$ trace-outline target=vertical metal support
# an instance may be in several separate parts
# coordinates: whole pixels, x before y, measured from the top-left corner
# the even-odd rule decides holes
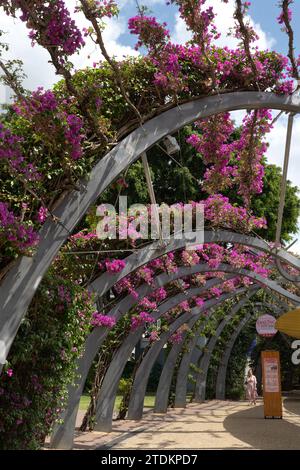
[[[161,229],[159,213],[157,204],[154,190],[151,178],[151,174],[149,165],[146,153],[144,151],[141,156],[141,158],[145,174],[148,191],[150,198],[150,199],[152,206],[155,222],[157,229],[160,242],[161,245],[163,245],[162,231]],[[152,216],[152,209],[151,211],[151,218]]]
[[[285,203],[287,180],[288,168],[289,164],[290,152],[292,133],[293,127],[294,115],[295,114],[291,113],[289,114],[288,123],[286,141],[284,161],[282,177],[281,186],[280,198],[279,205],[277,222],[275,243],[276,247],[280,247],[281,234],[282,228],[283,215]]]

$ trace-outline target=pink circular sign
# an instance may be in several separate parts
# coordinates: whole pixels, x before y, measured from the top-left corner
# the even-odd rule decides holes
[[[256,329],[259,335],[263,336],[264,337],[270,337],[274,336],[277,332],[275,328],[276,319],[272,316],[267,314],[259,317],[256,322]]]

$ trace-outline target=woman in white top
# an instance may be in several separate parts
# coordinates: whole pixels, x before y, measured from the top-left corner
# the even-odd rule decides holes
[[[251,403],[255,405],[256,405],[257,391],[257,380],[252,371],[252,369],[249,369],[248,372],[246,382],[246,391],[247,397],[249,401],[249,405]]]

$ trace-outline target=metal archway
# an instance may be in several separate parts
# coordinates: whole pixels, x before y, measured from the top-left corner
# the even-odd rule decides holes
[[[144,328],[142,327],[130,333],[114,356],[106,374],[100,391],[97,400],[98,404],[96,410],[96,423],[95,430],[107,432],[111,431],[113,409],[117,393],[119,381],[120,381],[123,371],[132,351],[142,336]],[[152,312],[152,316],[157,320],[165,313],[177,306],[183,301],[205,292],[211,287],[219,284],[223,282],[218,279],[213,279],[204,287],[190,289],[183,293],[178,294],[170,298],[161,304],[157,311]]]
[[[97,164],[91,172],[88,178],[79,184],[79,190],[71,192],[53,212],[59,223],[48,219],[40,232],[41,241],[38,246],[35,255],[31,258],[23,256],[19,259],[3,280],[0,291],[0,304],[2,308],[0,318],[0,358],[1,370],[18,329],[21,321],[44,275],[61,247],[77,224],[85,214],[90,206],[121,172],[140,157],[142,153],[169,134],[198,119],[229,111],[244,109],[276,109],[294,113],[300,113],[300,99],[296,95],[284,97],[277,96],[271,93],[261,92],[236,92],[193,100],[171,109],[152,119],[126,137]]]
[[[70,441],[73,440],[73,433],[71,438],[69,433],[74,431],[76,418],[80,399],[89,369],[98,350],[108,333],[107,329],[103,328],[96,328],[89,336],[86,342],[85,351],[79,362],[78,374],[81,376],[78,383],[70,387],[68,405],[63,418],[63,424],[55,427],[52,438],[52,443],[53,447],[58,447],[62,445],[69,445]],[[216,269],[208,268],[206,264],[201,264],[186,268],[179,268],[178,272],[171,275],[162,274],[156,278],[155,286],[161,286],[167,282],[189,274],[193,274],[197,272],[211,271],[224,272],[247,276],[261,284],[274,290],[284,296],[288,296],[293,302],[299,298],[295,296],[276,284],[276,282],[269,280],[247,270],[237,270],[228,265],[222,264]],[[109,315],[113,315],[119,318],[122,313],[126,313],[136,302],[131,296],[127,296],[109,312]],[[138,292],[143,296],[151,293],[151,287],[143,285],[139,288]]]
[[[149,377],[152,368],[160,352],[164,345],[178,328],[189,320],[191,315],[195,314],[199,316],[205,310],[210,309],[209,304],[211,301],[211,308],[239,294],[243,293],[247,289],[241,289],[232,294],[225,294],[216,299],[206,302],[207,305],[200,307],[196,307],[190,312],[184,314],[173,322],[170,327],[168,332],[163,334],[158,342],[153,344],[153,345],[144,358],[137,371],[132,387],[128,409],[127,419],[132,420],[138,420],[142,418],[143,410],[144,398]]]
[[[183,345],[184,340],[182,343],[174,345],[169,353],[161,374],[157,389],[154,410],[157,413],[166,413],[168,406],[168,402],[171,384],[174,373],[175,366],[176,364]],[[247,295],[241,300],[238,303],[232,310],[231,314],[234,315],[244,304],[248,302],[249,298],[256,293],[259,288],[255,287],[253,290],[249,291]],[[188,346],[189,351],[182,356],[189,355],[190,349],[192,353],[195,346],[194,344],[198,339],[198,334],[202,331],[203,325],[202,325],[190,342]],[[188,366],[186,371],[179,367],[177,377],[177,382],[181,383],[185,381],[185,371],[187,380]],[[196,321],[195,320],[189,324],[191,329]],[[185,388],[185,400],[186,398],[186,386]],[[179,373],[183,373],[183,376]]]
[[[219,364],[218,372],[216,382],[216,399],[221,400],[226,400],[226,380],[228,364],[231,356],[232,350],[237,339],[243,329],[252,317],[252,315],[250,314],[244,317],[232,335],[230,339],[227,344],[222,357]],[[265,305],[270,307],[274,308],[274,305],[270,304]],[[278,312],[283,312],[283,308],[279,309],[278,308]]]
[[[113,413],[113,409],[119,384],[123,371],[132,351],[142,336],[144,328],[140,327],[136,331],[130,332],[120,347],[116,352],[110,365],[107,371],[97,399],[98,404],[96,413],[98,430],[109,432],[111,429]],[[90,357],[89,365],[83,370],[84,374],[80,377],[79,387],[75,388],[71,388],[67,409],[62,418],[64,423],[57,425],[52,435],[50,447],[68,449],[72,448],[75,428],[75,423],[80,399],[88,372],[94,357]],[[185,293],[181,293],[169,298],[161,304],[157,311],[153,312],[152,316],[157,319],[169,310],[185,300],[205,292],[208,289],[224,281],[217,278],[207,281],[206,286],[191,289]],[[87,361],[83,357],[84,365],[87,365]],[[95,348],[95,355],[99,348]]]
[[[187,246],[197,242],[197,231],[189,232],[183,234],[181,239],[176,239],[172,236],[166,246],[161,246],[159,241],[152,243],[124,259],[126,265],[124,269],[118,273],[114,274],[109,273],[105,273],[100,276],[91,283],[90,289],[101,296],[110,289],[118,282],[137,269],[151,261],[171,252],[177,251],[183,249]],[[281,249],[276,251],[272,250],[267,243],[261,239],[246,235],[239,234],[234,232],[222,230],[205,230],[203,243],[207,244],[214,243],[226,243],[243,245],[249,247],[254,248],[262,252],[279,259],[289,264],[293,267],[300,270],[300,259]]]

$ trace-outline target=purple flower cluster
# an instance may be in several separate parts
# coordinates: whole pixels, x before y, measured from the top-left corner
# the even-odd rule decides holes
[[[50,90],[46,90],[42,87],[38,87],[37,90],[33,91],[30,97],[31,98],[27,98],[17,105],[14,105],[14,109],[18,114],[29,118],[33,115],[48,112],[52,112],[56,110],[58,106],[58,104],[55,94]]]
[[[121,272],[125,267],[126,266],[126,262],[122,260],[116,259],[112,259],[114,260],[109,260],[105,261],[105,265],[107,272],[113,274]]]
[[[33,227],[20,222],[20,220],[15,216],[13,212],[8,209],[8,204],[0,201],[0,240],[2,237],[4,241],[9,241],[14,248],[21,252],[25,252],[29,248],[33,247],[37,244],[39,239],[38,234],[34,231]]]
[[[144,45],[150,49],[155,50],[159,47],[166,43],[166,41],[169,37],[169,32],[166,28],[166,23],[160,24],[157,21],[155,17],[150,17],[143,15],[139,15],[129,19],[128,23],[128,27],[131,34],[138,35],[139,39],[135,47],[137,49]]]
[[[82,133],[83,123],[82,119],[74,114],[69,114],[66,119],[67,124],[64,132],[67,143],[70,148],[70,155],[73,160],[77,160],[82,157],[83,151],[81,143],[85,135]]]
[[[229,202],[229,199],[221,194],[215,194],[210,196],[203,202],[205,206],[204,211],[206,220],[210,221],[215,226],[238,229],[244,231],[250,231],[253,229],[262,228],[266,228],[266,220],[263,218],[257,218],[248,214],[246,208],[234,206]]]
[[[39,2],[36,6],[35,14],[39,17],[39,25],[34,25],[34,29],[30,31],[29,36],[34,43],[36,41],[40,44],[46,47],[57,47],[60,53],[64,55],[72,55],[84,45],[84,41],[80,31],[71,17],[69,12],[66,8],[63,0],[58,0],[54,2]],[[22,20],[26,22],[29,18],[27,12],[23,11]]]
[[[178,331],[174,333],[170,338],[170,343],[173,344],[180,344],[183,340],[183,336],[182,331],[178,330],[176,330]]]
[[[155,319],[147,312],[143,311],[138,314],[139,315],[134,315],[131,319],[131,330],[135,330],[141,326],[146,324],[146,323],[150,324],[155,322]]]
[[[6,129],[0,122],[0,160],[6,161],[12,171],[13,170],[21,174],[28,181],[37,181],[41,179],[41,176],[38,172],[36,168],[32,163],[28,163],[22,153],[20,144],[24,141],[21,137],[15,135],[8,129]]]
[[[102,326],[107,328],[110,329],[114,327],[116,323],[116,319],[112,317],[108,316],[96,311],[96,312],[93,313],[91,322],[92,326],[97,327],[102,327]]]
[[[72,299],[71,300],[71,295],[69,289],[68,289],[63,285],[59,285],[58,288],[58,296],[60,300],[67,303],[68,304],[70,304]]]

